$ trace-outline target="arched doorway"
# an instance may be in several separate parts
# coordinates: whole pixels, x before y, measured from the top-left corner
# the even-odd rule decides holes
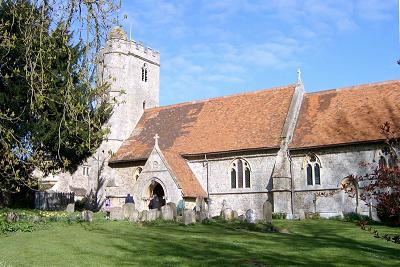
[[[150,199],[151,199],[156,196],[157,198],[156,202],[158,207],[152,207],[155,208],[159,208],[165,205],[165,194],[164,189],[161,184],[155,181],[152,181],[149,187],[149,195]]]

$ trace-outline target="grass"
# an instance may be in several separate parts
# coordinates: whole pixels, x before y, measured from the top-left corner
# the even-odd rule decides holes
[[[281,265],[336,266],[400,266],[400,245],[374,238],[369,232],[360,229],[352,223],[333,220],[314,220],[296,221],[274,220],[274,226],[289,229],[289,234],[267,231],[268,227],[261,224],[253,227],[237,222],[225,222],[217,221],[209,223],[186,226],[175,223],[158,223],[143,225],[126,222],[106,221],[98,213],[93,223],[80,223],[52,222],[48,228],[28,233],[19,232],[0,236],[0,267],[11,266],[274,266]],[[381,226],[376,226],[379,231],[390,233],[399,233],[400,229]]]

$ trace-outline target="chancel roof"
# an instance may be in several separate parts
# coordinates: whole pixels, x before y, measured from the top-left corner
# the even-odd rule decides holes
[[[356,86],[345,88],[306,94],[303,101],[293,139],[290,145],[292,149],[364,142],[383,140],[384,138],[380,133],[380,126],[387,121],[391,123],[395,128],[400,129],[400,81],[397,80]]]

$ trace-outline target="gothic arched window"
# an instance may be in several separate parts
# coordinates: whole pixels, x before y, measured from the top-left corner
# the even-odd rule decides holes
[[[142,68],[142,81],[147,82],[147,79],[148,71],[146,63],[145,62]]]
[[[321,183],[320,174],[321,164],[319,160],[316,155],[312,154],[312,155],[307,156],[306,163],[305,161],[306,167],[306,171],[307,185],[320,185]]]
[[[231,170],[231,188],[236,188],[236,171],[233,167]]]
[[[385,157],[384,156],[380,156],[378,164],[379,166],[379,168],[386,167],[388,166],[386,165],[388,165]]]
[[[379,168],[386,167],[395,167],[396,165],[396,161],[397,161],[395,153],[394,153],[387,147],[383,149],[378,151],[378,155],[379,159],[378,162],[378,166]]]
[[[250,188],[251,182],[250,183],[251,177],[251,171],[249,163],[245,160],[240,158],[233,160],[230,166],[231,182],[231,188]]]
[[[142,168],[141,167],[137,167],[134,172],[134,176],[136,181],[137,181],[141,172],[142,172]]]

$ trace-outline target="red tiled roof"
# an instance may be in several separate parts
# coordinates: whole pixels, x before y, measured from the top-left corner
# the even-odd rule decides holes
[[[147,159],[154,145],[154,134],[160,135],[159,146],[167,161],[183,192],[186,197],[208,196],[186,162],[179,154],[193,154],[228,151],[256,148],[278,148],[280,144],[280,138],[282,130],[295,88],[294,84],[286,87],[248,93],[196,102],[180,104],[146,110],[131,135],[112,158],[111,163],[122,161],[132,161],[140,159]]]
[[[110,162],[129,161],[147,158],[153,147],[155,134],[160,135],[159,144],[161,151],[169,150],[181,154],[196,154],[258,148],[278,148],[280,144],[280,136],[294,91],[295,85],[290,86],[218,98],[151,109],[146,110],[129,138],[125,141],[117,152],[112,158]]]
[[[298,121],[290,147],[297,148],[313,147],[360,142],[382,140],[383,136],[380,133],[379,127],[386,121],[391,122],[395,127],[400,128],[400,81],[388,81],[380,83],[369,84],[339,89],[306,94],[301,108]]]
[[[187,163],[185,159],[184,159],[178,154],[173,152],[167,151],[162,151],[163,155],[164,155],[167,162],[173,173],[176,178],[179,185],[180,186],[185,197],[196,197],[200,196],[203,197],[207,197],[207,193],[206,193],[193,173]]]

